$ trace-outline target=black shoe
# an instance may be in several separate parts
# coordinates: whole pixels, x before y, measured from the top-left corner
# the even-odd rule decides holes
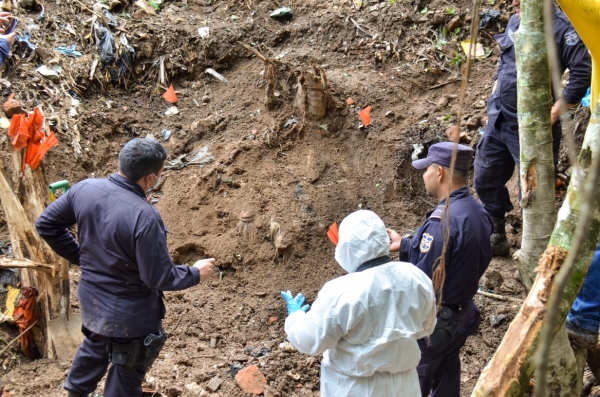
[[[577,348],[589,350],[595,349],[598,342],[599,336],[598,332],[591,331],[580,327],[575,324],[567,319],[565,324],[566,324],[567,333],[572,345]]]
[[[491,237],[492,251],[493,256],[498,256],[505,257],[510,254],[510,245],[506,235],[505,226],[505,219],[496,218],[492,218],[492,222],[493,228]]]

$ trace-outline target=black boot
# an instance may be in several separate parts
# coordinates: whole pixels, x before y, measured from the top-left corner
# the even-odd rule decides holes
[[[505,219],[496,218],[492,218],[492,222],[493,228],[491,237],[492,251],[493,256],[500,256],[505,257],[509,255],[510,251],[510,247],[509,242],[506,235],[505,226]]]
[[[90,395],[86,394],[80,394],[70,391],[68,391],[67,397],[87,397]]]
[[[581,349],[594,350],[599,340],[599,336],[598,332],[591,331],[580,327],[567,319],[565,323],[568,336],[571,343],[574,346]]]

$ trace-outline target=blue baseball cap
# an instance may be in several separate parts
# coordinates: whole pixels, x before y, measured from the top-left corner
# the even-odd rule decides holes
[[[470,166],[473,154],[473,149],[468,146],[451,142],[440,142],[429,147],[427,158],[417,160],[412,162],[413,167],[417,169],[424,169],[428,167],[432,164],[437,164],[444,167],[449,168],[454,147],[457,145],[457,152],[456,156],[455,169],[459,171],[467,172]]]

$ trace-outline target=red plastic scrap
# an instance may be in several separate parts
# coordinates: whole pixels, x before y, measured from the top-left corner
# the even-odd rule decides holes
[[[337,222],[334,222],[329,228],[327,232],[327,235],[332,243],[337,246],[339,238],[338,233],[338,226]]]
[[[364,126],[367,127],[370,125],[371,119],[370,121],[371,106],[367,106],[367,107],[360,111],[358,114]]]
[[[15,150],[19,151],[26,147],[29,139],[29,131],[28,124],[26,119],[26,115],[22,114],[17,114],[12,117],[10,126],[8,132],[12,144],[15,148]]]
[[[51,148],[59,143],[53,132],[47,137],[43,131],[44,116],[39,108],[35,107],[33,113],[27,116],[20,114],[14,115],[11,121],[8,133],[13,145],[17,151],[27,148],[23,160],[22,167],[22,171],[25,171],[26,166],[29,165],[31,169],[36,169],[47,152]]]
[[[30,359],[34,358],[34,354],[36,347],[34,341],[33,334],[29,328],[31,326],[38,320],[35,297],[37,291],[32,287],[25,287],[21,289],[18,304],[13,314],[13,318],[18,326],[20,334],[20,347],[23,354]]]

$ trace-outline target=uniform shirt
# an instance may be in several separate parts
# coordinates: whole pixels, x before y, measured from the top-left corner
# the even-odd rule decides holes
[[[300,309],[288,316],[285,322],[285,331],[291,344],[302,353],[314,355],[325,352],[322,364],[321,397],[347,396],[415,396],[420,395],[416,369],[421,356],[417,340],[428,336],[436,325],[435,300],[431,280],[422,272],[409,263],[390,262],[355,273],[351,273],[327,282],[319,292],[318,296],[307,314]]]
[[[501,53],[498,69],[494,78],[497,82],[496,89],[488,101],[488,128],[493,128],[500,113],[510,129],[518,132],[517,103],[517,72],[514,43],[514,35],[520,24],[520,18],[515,14],[509,20],[505,32],[494,36],[500,47]],[[568,103],[577,103],[584,97],[591,80],[591,58],[585,46],[563,12],[555,8],[553,22],[554,36],[556,41],[559,59],[559,70],[562,75],[567,68],[571,69],[569,80],[563,91],[563,98]]]
[[[2,38],[0,38],[0,65],[4,63],[10,54],[10,44],[6,39]]]
[[[143,337],[158,330],[165,311],[162,291],[186,289],[200,283],[199,269],[185,265],[175,266],[171,260],[167,249],[166,238],[167,230],[158,212],[146,199],[144,191],[134,182],[118,174],[113,174],[107,179],[88,179],[77,184],[46,208],[36,222],[37,231],[56,253],[81,267],[81,275],[78,290],[83,325],[95,333],[110,337],[126,338]],[[67,228],[76,223],[78,227],[78,243],[69,232]]]
[[[490,263],[492,256],[490,236],[492,231],[491,219],[482,206],[470,193],[466,186],[455,191],[450,194],[449,216],[449,240],[446,255],[446,276],[443,292],[443,303],[447,305],[464,305],[471,300],[477,292],[479,281]],[[400,259],[414,264],[431,278],[433,273],[434,265],[437,266],[437,259],[441,257],[447,223],[441,219],[445,203],[444,198],[433,211],[428,213],[426,221],[419,229],[412,239],[401,238]]]

